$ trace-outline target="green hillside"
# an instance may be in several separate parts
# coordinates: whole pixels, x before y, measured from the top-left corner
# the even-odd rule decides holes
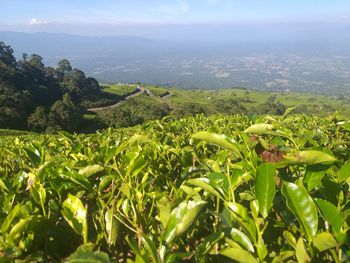
[[[154,119],[159,119],[165,116],[171,116],[175,118],[181,118],[198,114],[212,115],[219,114],[227,115],[234,114],[261,115],[266,114],[279,115],[283,115],[287,109],[293,108],[293,113],[323,116],[327,116],[338,112],[341,116],[350,117],[349,98],[345,97],[335,96],[318,95],[313,93],[281,92],[264,92],[240,88],[236,88],[217,90],[186,90],[171,88],[145,85],[131,84],[125,85],[104,85],[103,90],[106,94],[117,95],[123,98],[111,103],[112,107],[104,107],[100,108],[93,114],[90,110],[89,116],[95,118],[105,127],[111,126],[118,127],[124,127],[136,125]],[[125,99],[129,94],[135,94],[129,99]],[[136,90],[139,86],[144,90]]]

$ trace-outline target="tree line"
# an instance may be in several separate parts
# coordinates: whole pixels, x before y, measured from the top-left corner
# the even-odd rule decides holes
[[[29,55],[23,54],[21,59],[16,60],[13,49],[3,42],[0,42],[0,128],[19,129],[27,129],[39,132],[54,132],[58,130],[76,131],[83,120],[84,109],[80,106],[82,101],[91,96],[95,96],[101,93],[101,89],[96,79],[86,76],[84,72],[71,66],[69,61],[65,59],[60,60],[56,67],[45,66],[42,57],[36,54]]]

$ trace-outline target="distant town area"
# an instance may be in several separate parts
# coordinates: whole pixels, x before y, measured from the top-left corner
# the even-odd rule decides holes
[[[334,92],[347,92],[350,87],[350,56],[330,56],[320,57],[312,56],[266,54],[264,55],[236,56],[210,56],[212,57],[201,56],[195,57],[191,56],[179,58],[175,57],[130,61],[127,63],[119,63],[115,62],[111,65],[102,67],[87,73],[101,81],[108,82],[124,81],[149,83],[166,86],[175,86],[183,88],[222,88],[236,86],[273,91],[305,91],[322,93],[331,91]]]

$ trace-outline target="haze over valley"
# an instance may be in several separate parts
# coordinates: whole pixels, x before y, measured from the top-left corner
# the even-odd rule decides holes
[[[214,89],[232,87],[243,87],[261,90],[286,91],[298,91],[346,93],[350,86],[350,21],[329,23],[319,22],[286,23],[281,25],[275,23],[262,25],[256,24],[236,24],[208,26],[202,25],[169,25],[170,30],[166,31],[163,26],[154,26],[142,27],[134,26],[128,32],[135,35],[118,35],[126,32],[124,27],[118,26],[111,27],[108,35],[104,34],[97,36],[79,35],[73,30],[72,34],[52,32],[48,33],[18,32],[4,31],[0,32],[0,39],[11,45],[19,59],[23,53],[40,53],[46,63],[53,66],[62,58],[68,58],[74,67],[81,68],[90,76],[104,83],[131,83],[139,82],[148,84],[186,88]],[[45,25],[37,26],[36,30],[45,30]]]

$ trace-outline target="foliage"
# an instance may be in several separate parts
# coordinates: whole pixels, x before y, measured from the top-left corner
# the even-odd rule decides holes
[[[72,69],[69,61],[65,59],[58,62],[57,68],[45,67],[42,57],[36,54],[29,55],[23,54],[22,59],[17,61],[13,55],[13,50],[2,42],[0,42],[0,128],[23,129],[30,129],[41,132],[46,130],[57,131],[57,129],[72,130],[77,130],[76,123],[76,115],[81,112],[73,113],[70,109],[78,108],[81,103],[91,96],[96,96],[101,93],[99,84],[95,79],[86,77],[84,73],[77,69]],[[62,115],[57,112],[58,108],[64,108],[65,114],[69,112],[70,116],[66,116],[62,119]],[[69,107],[64,101],[68,102],[66,96],[70,97]]]
[[[57,135],[24,135],[10,132],[1,138],[0,165],[0,256],[7,260],[22,259],[32,262],[48,261],[52,262],[64,260],[74,262],[89,261],[98,262],[220,262],[309,262],[345,262],[350,260],[349,239],[350,211],[349,201],[350,167],[348,161],[350,157],[350,129],[347,121],[335,116],[328,118],[301,115],[274,117],[270,116],[252,117],[238,115],[205,117],[201,115],[175,121],[168,117],[131,128],[111,129],[91,135],[74,135],[64,132]]]

